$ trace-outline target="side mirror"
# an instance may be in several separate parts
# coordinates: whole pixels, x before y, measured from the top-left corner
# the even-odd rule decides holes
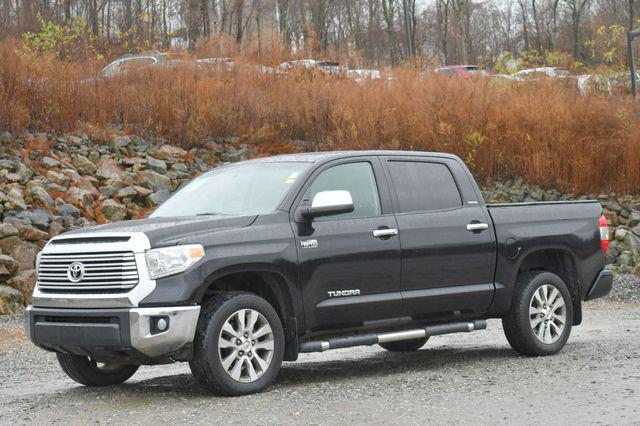
[[[354,205],[350,192],[345,190],[334,190],[332,191],[323,191],[319,192],[314,196],[310,207],[302,207],[299,214],[306,220],[311,220],[317,217],[333,215],[352,212],[354,211]]]

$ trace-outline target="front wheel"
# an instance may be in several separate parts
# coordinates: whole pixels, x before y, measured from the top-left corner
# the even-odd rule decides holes
[[[93,387],[116,385],[122,384],[132,376],[138,370],[139,366],[135,365],[126,365],[97,362],[90,357],[68,354],[58,353],[57,358],[61,367],[68,377],[80,384]]]
[[[284,355],[284,333],[280,319],[274,308],[266,301],[256,295],[248,293],[227,293],[214,296],[205,304],[198,326],[194,343],[194,353],[190,368],[197,381],[214,394],[229,396],[252,394],[266,389],[278,375]]]
[[[502,321],[505,334],[508,341],[514,350],[528,356],[541,356],[555,354],[563,348],[569,337],[571,330],[573,318],[573,307],[571,297],[566,285],[561,278],[551,272],[528,272],[522,274],[518,277],[512,307]]]

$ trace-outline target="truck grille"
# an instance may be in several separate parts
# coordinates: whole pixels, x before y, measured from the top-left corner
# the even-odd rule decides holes
[[[68,292],[72,293],[85,292],[121,292],[128,291],[136,286],[139,280],[135,258],[133,252],[101,252],[103,253],[53,254],[42,254],[40,260],[38,271],[38,288],[45,291]]]

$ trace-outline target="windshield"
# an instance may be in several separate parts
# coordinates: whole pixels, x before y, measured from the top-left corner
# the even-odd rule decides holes
[[[222,214],[227,215],[253,215],[273,212],[301,173],[308,167],[310,163],[296,162],[274,162],[270,163],[249,163],[225,166],[203,175],[188,184],[162,204],[150,217],[167,217]]]

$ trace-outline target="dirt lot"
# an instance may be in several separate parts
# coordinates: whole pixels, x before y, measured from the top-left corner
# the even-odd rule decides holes
[[[285,364],[276,384],[263,394],[237,398],[220,398],[209,396],[195,384],[186,364],[142,368],[127,384],[119,387],[92,389],[79,386],[62,374],[52,354],[37,349],[26,342],[19,317],[0,317],[0,424],[19,423],[55,424],[118,423],[138,424],[193,423],[297,424],[304,423],[439,423],[468,424],[523,423],[527,424],[594,423],[617,424],[640,422],[640,303],[605,301],[586,305],[583,326],[575,328],[567,346],[559,355],[546,358],[526,358],[518,355],[509,348],[498,321],[490,321],[487,330],[472,333],[435,337],[418,353],[391,354],[376,346],[302,355],[298,362]]]

